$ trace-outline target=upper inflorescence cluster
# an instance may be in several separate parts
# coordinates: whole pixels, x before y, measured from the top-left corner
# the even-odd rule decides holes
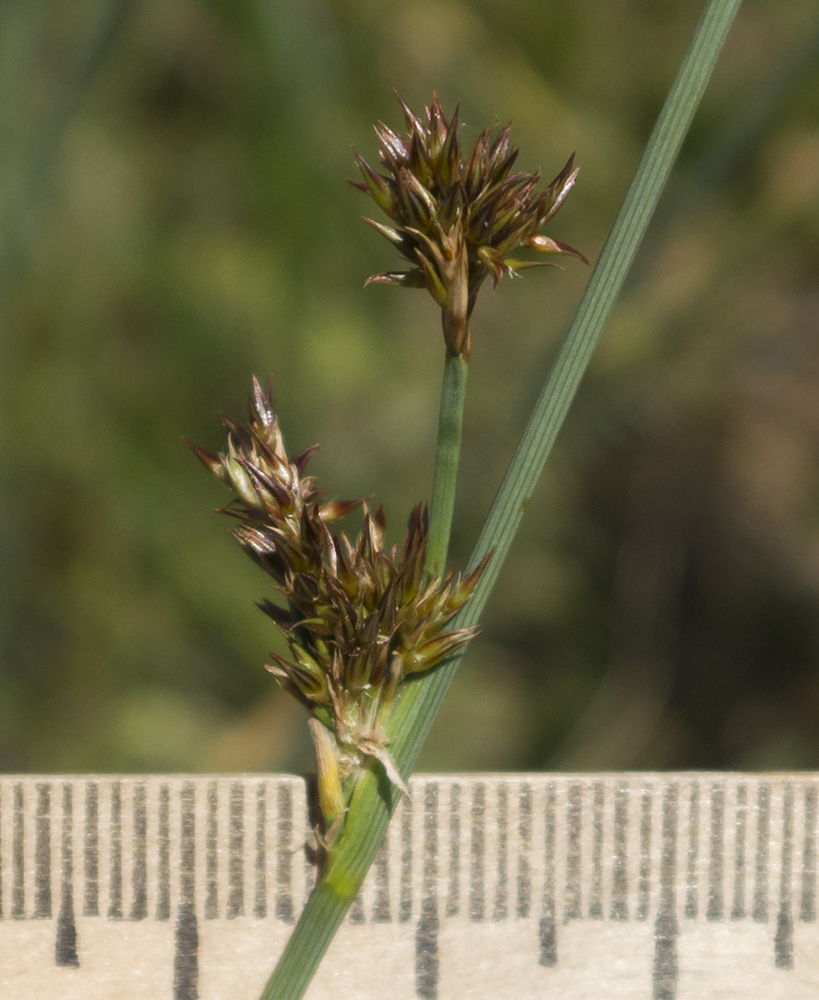
[[[364,182],[350,182],[370,195],[393,224],[387,226],[366,217],[365,221],[392,242],[411,266],[409,270],[372,275],[367,281],[426,288],[442,310],[444,336],[449,351],[468,356],[470,348],[468,324],[481,284],[491,275],[495,285],[506,275],[544,263],[512,256],[521,247],[549,254],[570,254],[587,261],[579,251],[539,232],[559,210],[572,188],[579,172],[573,167],[573,156],[541,194],[536,191],[541,175],[511,172],[519,151],[510,147],[510,125],[493,134],[489,128],[481,132],[467,157],[461,151],[457,110],[448,120],[436,94],[421,119],[399,98],[406,120],[407,136],[401,136],[381,122],[375,128],[380,144],[379,156],[384,173],[377,172],[354,148],[353,152]]]

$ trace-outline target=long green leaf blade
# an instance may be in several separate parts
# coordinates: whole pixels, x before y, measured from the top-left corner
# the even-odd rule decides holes
[[[640,244],[742,0],[709,0],[662,110],[623,205],[594,270],[565,343],[537,403],[472,554],[469,566],[475,566],[489,550],[494,554],[470,602],[456,619],[455,628],[476,624],[503,563],[528,502]],[[393,785],[370,771],[357,786],[342,834],[330,855],[325,875],[307,905],[260,1000],[301,1000],[376,853],[399,797]],[[391,752],[404,778],[409,776],[460,662],[457,656],[409,684],[391,722]]]

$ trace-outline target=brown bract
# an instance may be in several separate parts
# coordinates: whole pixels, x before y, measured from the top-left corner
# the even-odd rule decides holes
[[[385,272],[371,276],[367,281],[426,288],[441,308],[445,341],[449,351],[469,357],[470,345],[468,322],[481,286],[489,275],[496,286],[505,273],[511,275],[546,262],[516,258],[513,253],[522,247],[548,254],[571,254],[588,263],[579,250],[539,233],[557,212],[574,185],[578,172],[573,166],[573,157],[541,194],[536,191],[541,175],[511,172],[519,151],[509,148],[510,125],[493,134],[489,129],[482,131],[468,156],[461,155],[457,107],[451,119],[446,117],[436,94],[420,120],[399,96],[408,132],[402,137],[380,122],[375,129],[380,143],[379,156],[384,173],[377,172],[354,148],[353,153],[364,182],[349,182],[371,196],[393,224],[383,224],[366,217],[365,221],[389,240],[412,266],[408,271]]]
[[[273,578],[284,602],[262,601],[260,606],[284,633],[290,657],[271,654],[274,663],[268,667],[280,685],[306,707],[332,735],[341,779],[366,765],[366,758],[379,758],[396,784],[401,782],[386,749],[384,727],[398,686],[407,675],[429,669],[472,639],[477,629],[446,630],[445,626],[471,595],[486,562],[463,579],[451,571],[442,578],[424,570],[428,519],[423,504],[413,510],[402,546],[384,549],[385,516],[381,506],[371,513],[364,502],[329,500],[304,469],[316,448],[311,448],[291,460],[286,454],[270,394],[254,379],[248,428],[222,415],[228,434],[227,451],[214,455],[186,442],[203,464],[235,493],[235,499],[223,512],[240,522],[231,532],[250,557]],[[363,527],[354,543],[328,526],[358,506],[364,506]]]

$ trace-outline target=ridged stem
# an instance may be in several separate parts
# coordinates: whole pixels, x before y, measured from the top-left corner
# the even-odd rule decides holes
[[[453,628],[476,624],[544,464],[641,241],[742,0],[709,0],[651,137],[623,205],[590,280],[565,343],[534,410],[469,562],[474,567],[489,550],[494,554],[470,601],[453,621]],[[340,837],[331,850],[323,876],[306,907],[260,1000],[300,1000],[374,859],[401,794],[382,774],[370,769],[357,784]],[[405,781],[409,778],[428,732],[456,672],[460,658],[457,654],[429,673],[409,680],[388,727],[390,753]]]
[[[454,507],[458,467],[462,434],[468,363],[462,354],[457,354],[447,350],[440,397],[435,462],[430,510],[430,521],[427,541],[426,568],[433,573],[445,574]]]

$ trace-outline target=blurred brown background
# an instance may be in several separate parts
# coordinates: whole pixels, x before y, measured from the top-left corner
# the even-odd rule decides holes
[[[212,510],[228,497],[180,444],[183,433],[211,450],[222,446],[218,410],[244,416],[251,373],[272,378],[289,448],[323,444],[313,468],[333,495],[383,498],[395,540],[414,501],[428,495],[442,349],[435,308],[421,292],[362,287],[366,275],[398,264],[390,246],[360,222],[366,199],[343,182],[354,174],[349,145],[374,158],[373,121],[403,126],[393,87],[418,110],[436,89],[449,113],[460,102],[466,142],[484,126],[511,122],[522,169],[541,168],[547,181],[576,150],[581,181],[549,231],[597,258],[702,7],[702,1],[588,0],[584,3],[472,0],[278,0],[16,0],[0,13],[0,769],[41,771],[311,769],[305,720],[262,668],[274,631],[252,602],[266,595],[267,581],[241,554]],[[746,1],[632,278],[574,406],[472,649],[420,762],[426,770],[661,767],[819,768],[819,34],[811,0]],[[589,274],[571,262],[485,291],[473,322],[473,354],[454,554],[464,562]]]

